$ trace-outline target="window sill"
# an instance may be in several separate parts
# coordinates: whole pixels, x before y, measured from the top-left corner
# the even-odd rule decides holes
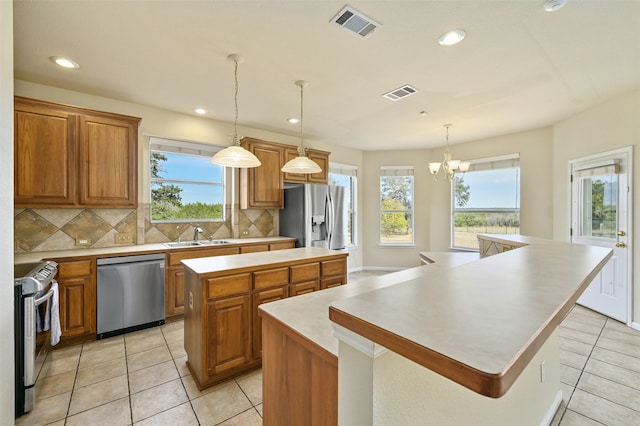
[[[458,252],[479,252],[479,249],[474,248],[460,247],[449,247],[450,252],[451,251]]]
[[[412,244],[378,244],[378,247],[383,248],[414,248],[416,247],[415,244],[411,243]]]

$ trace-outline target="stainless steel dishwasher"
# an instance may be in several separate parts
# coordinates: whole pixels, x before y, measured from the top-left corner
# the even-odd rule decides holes
[[[97,259],[97,338],[100,339],[165,323],[165,287],[164,254],[148,254]]]

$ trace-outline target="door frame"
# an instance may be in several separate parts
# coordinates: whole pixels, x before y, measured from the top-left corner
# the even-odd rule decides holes
[[[616,156],[627,156],[627,223],[625,228],[627,233],[627,250],[625,250],[627,258],[627,317],[625,323],[632,328],[633,320],[633,285],[634,281],[633,276],[633,205],[633,146],[628,146],[622,148],[598,153],[574,159],[568,161],[568,208],[568,229],[572,230],[573,214],[573,189],[574,185],[571,179],[572,172],[575,164],[606,159]],[[569,236],[569,241],[573,243],[573,235],[570,231]]]

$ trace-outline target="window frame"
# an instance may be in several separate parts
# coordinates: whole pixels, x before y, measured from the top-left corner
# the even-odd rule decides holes
[[[221,168],[220,181],[208,180],[198,180],[152,177],[151,163],[154,152],[159,152],[165,154],[175,154],[192,156],[197,157],[210,158],[216,153],[224,148],[219,146],[208,144],[174,139],[154,137],[149,137],[149,144],[148,172],[149,182],[149,219],[152,224],[173,223],[224,223],[227,219],[227,172],[225,167],[221,166],[211,165]],[[195,218],[173,219],[153,219],[153,203],[152,192],[154,183],[207,185],[221,189],[222,198],[221,202],[222,206],[222,213],[221,218]]]
[[[518,168],[517,182],[518,188],[517,197],[518,207],[513,209],[517,211],[518,219],[518,223],[520,222],[521,184],[521,180],[520,153],[512,153],[498,156],[467,160],[470,164],[469,170],[465,173],[474,172],[514,168]],[[451,202],[450,209],[450,241],[449,246],[450,250],[463,251],[478,252],[480,248],[475,248],[464,246],[455,246],[455,216],[456,212],[455,199],[455,178],[450,183],[450,188],[451,194],[450,198]],[[456,172],[453,177],[466,174]]]
[[[331,183],[331,174],[350,177],[350,195],[349,193],[350,200],[350,208],[348,212],[351,223],[351,240],[347,245],[347,247],[358,247],[358,228],[357,224],[358,198],[357,183],[358,167],[354,165],[343,164],[330,162],[329,165],[328,178]]]
[[[379,170],[379,183],[378,187],[379,191],[379,217],[378,221],[379,233],[379,247],[391,248],[394,247],[415,247],[415,173],[413,165],[388,166],[382,165]],[[406,177],[410,178],[411,185],[410,192],[410,196],[411,204],[410,209],[394,210],[382,210],[382,179],[386,177]],[[409,213],[410,217],[410,241],[398,243],[383,242],[382,225],[382,215],[386,213],[403,213]]]

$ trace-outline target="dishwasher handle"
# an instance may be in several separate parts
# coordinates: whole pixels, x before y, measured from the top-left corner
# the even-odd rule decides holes
[[[134,263],[156,261],[164,261],[166,256],[162,253],[160,254],[154,254],[138,255],[124,256],[104,258],[97,258],[97,266],[114,265],[130,263]]]

